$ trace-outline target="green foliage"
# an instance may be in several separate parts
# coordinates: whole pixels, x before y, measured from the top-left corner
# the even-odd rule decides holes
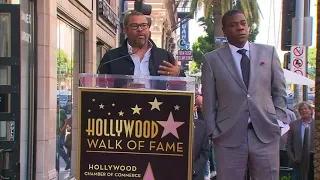
[[[214,50],[213,44],[215,43],[210,39],[208,35],[204,35],[206,36],[201,36],[196,40],[192,46],[193,56],[194,60],[197,65],[196,67],[199,69],[201,69],[202,63],[202,58],[203,54],[204,54],[213,50]]]
[[[315,76],[316,62],[316,47],[313,47],[309,49],[308,54],[308,64],[309,70],[308,74],[309,78],[313,79],[314,80],[315,80]]]
[[[256,36],[257,36],[259,32],[258,28],[253,28],[249,27],[249,35],[248,40],[251,42],[255,42],[256,38]]]
[[[206,18],[202,17],[198,19],[198,21],[199,25],[203,27],[206,33],[206,35],[198,37],[198,39],[193,43],[192,48],[194,61],[196,64],[195,68],[195,72],[190,71],[193,73],[196,73],[196,71],[200,70],[202,65],[202,55],[215,49],[214,45],[215,40],[214,27],[213,16],[209,19],[204,19]],[[258,28],[252,28],[248,27],[250,28],[249,35],[249,41],[254,42],[258,33],[259,33]]]
[[[214,25],[213,16],[209,17],[211,18],[205,19],[205,17],[202,17],[198,19],[199,26],[202,26],[204,30],[208,36],[209,39],[213,41],[211,42],[214,42]]]
[[[191,74],[194,74],[201,71],[201,70],[198,66],[198,65],[195,61],[191,61],[189,65],[189,70]]]
[[[69,55],[63,50],[58,48],[56,57],[57,59],[57,69],[58,73],[66,75],[64,76],[66,77],[70,77],[72,76],[73,68],[73,62],[69,57]]]

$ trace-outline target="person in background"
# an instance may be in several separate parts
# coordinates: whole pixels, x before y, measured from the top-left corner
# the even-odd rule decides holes
[[[296,116],[293,111],[289,110],[291,109],[286,109],[287,116],[288,122],[289,123],[283,123],[284,125],[288,125],[292,122],[296,120],[297,120]],[[289,133],[286,133],[282,135],[280,139],[280,150],[286,150],[287,134]]]
[[[312,117],[312,106],[307,102],[301,102],[298,106],[298,110],[300,114],[301,118],[301,119],[294,121],[290,123],[290,129],[288,132],[288,137],[286,147],[288,155],[292,165],[293,171],[292,176],[292,180],[300,180],[301,178],[301,172],[302,154],[302,150],[304,138],[304,131],[306,126],[309,126],[311,131],[310,138],[310,150],[313,151],[314,149],[315,126],[315,123],[313,118]]]
[[[66,133],[66,135],[65,140],[66,138],[64,145],[65,146],[67,150],[67,154],[69,158],[71,158],[72,142],[72,136],[71,132],[72,124],[72,117],[69,118],[65,120],[65,124],[63,128],[62,127],[62,131],[65,131]]]
[[[65,111],[66,110],[61,109],[59,100],[57,100],[57,106],[56,125],[56,170],[59,171],[60,169],[60,165],[59,161],[60,157],[62,157],[66,164],[65,170],[69,170],[70,168],[70,159],[67,155],[64,149],[65,135],[65,120],[67,119],[67,115]]]
[[[206,132],[205,127],[203,120],[198,119],[194,119],[194,129],[193,158],[193,180],[204,180],[205,176],[205,169],[210,156],[210,152],[209,139]],[[198,110],[194,107],[194,112]]]
[[[196,96],[195,105],[196,103],[198,118],[202,120],[203,120],[203,104],[202,106],[203,102],[203,97],[199,94],[200,95]]]

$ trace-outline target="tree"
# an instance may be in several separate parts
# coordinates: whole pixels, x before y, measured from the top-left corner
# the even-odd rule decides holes
[[[308,54],[308,74],[309,78],[313,79],[314,81],[315,77],[316,61],[316,47],[313,47],[309,49]]]
[[[198,38],[194,43],[192,46],[193,56],[194,61],[196,64],[195,69],[193,69],[197,72],[190,72],[194,73],[198,72],[199,69],[201,69],[202,63],[202,55],[215,49],[215,43],[214,25],[213,18],[207,19],[204,18],[206,17],[202,17],[198,19],[198,21],[199,25],[203,27],[207,35],[199,37]],[[251,30],[249,36],[249,41],[254,42],[256,37],[258,33],[258,29],[251,28]]]
[[[222,31],[222,15],[227,11],[234,8],[235,7],[242,11],[245,15],[247,17],[249,28],[250,26],[250,31],[253,33],[257,33],[257,31],[259,27],[259,12],[261,15],[261,12],[257,2],[257,0],[236,0],[235,4],[231,5],[230,0],[192,0],[191,3],[191,13],[197,13],[197,10],[202,6],[204,6],[204,15],[205,19],[209,19],[213,18],[214,22],[214,34],[218,37],[223,37],[224,35]],[[217,48],[222,46],[222,43],[219,43],[215,42],[215,47]]]
[[[314,148],[315,146],[314,165],[315,176],[314,179],[316,180],[320,180],[320,132],[320,27],[320,12],[318,9],[317,14],[317,29],[316,38],[317,36],[316,45],[316,80],[315,85],[316,83],[315,92],[315,137],[315,141]],[[317,0],[317,7],[320,7],[320,0]]]
[[[191,74],[194,74],[200,72],[200,68],[199,68],[197,63],[195,61],[191,61],[189,65],[189,70]]]
[[[57,70],[60,76],[61,74],[65,75],[62,77],[67,78],[72,76],[73,68],[73,62],[69,57],[69,55],[63,50],[58,48],[56,57],[57,59]]]
[[[203,54],[204,54],[213,50],[214,50],[213,41],[211,41],[208,35],[204,35],[206,36],[201,36],[193,43],[192,48],[193,54],[193,58],[196,64],[197,64],[196,68],[201,69],[202,63],[202,58]]]

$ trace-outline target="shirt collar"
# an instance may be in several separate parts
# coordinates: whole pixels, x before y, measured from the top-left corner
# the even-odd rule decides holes
[[[308,125],[312,123],[313,119],[312,117],[309,122],[307,124],[305,123],[304,122],[301,118],[301,121],[303,125]]]
[[[239,48],[229,43],[228,44],[230,48],[230,49],[232,52],[236,52],[241,49],[243,49],[247,50],[248,53],[249,51],[249,45],[248,41],[247,41],[243,48]]]
[[[127,41],[128,52],[129,54],[132,53],[132,47]],[[153,45],[148,39],[148,45],[149,49],[147,50],[150,50],[153,46]]]

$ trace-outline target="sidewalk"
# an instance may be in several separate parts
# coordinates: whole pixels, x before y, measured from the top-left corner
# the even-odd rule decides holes
[[[59,174],[59,179],[56,180],[64,180],[69,177],[70,173],[70,168],[69,170],[65,170],[66,164],[62,158],[60,156],[59,162],[60,162],[59,164],[60,170],[61,171],[57,172],[57,177]]]

